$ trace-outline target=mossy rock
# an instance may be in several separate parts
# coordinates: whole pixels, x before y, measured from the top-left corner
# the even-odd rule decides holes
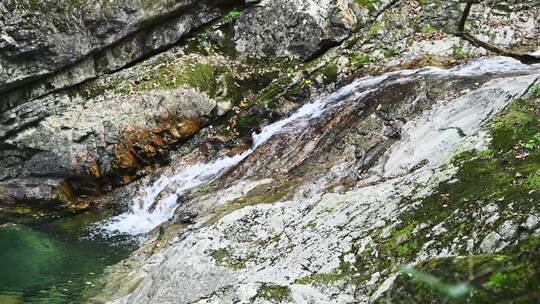
[[[256,298],[266,299],[271,301],[280,303],[290,299],[291,297],[291,291],[289,287],[273,284],[264,284],[259,289],[257,293]]]
[[[417,207],[400,215],[402,224],[394,229],[390,238],[380,242],[382,248],[404,261],[414,258],[424,243],[431,239],[422,234],[411,236],[411,230],[423,223],[432,227],[447,220],[446,231],[438,240],[444,246],[449,246],[454,238],[472,235],[473,232],[480,233],[479,237],[490,231],[476,226],[475,213],[489,203],[494,203],[498,206],[501,217],[494,225],[500,224],[505,220],[524,220],[521,215],[529,214],[538,209],[540,178],[540,146],[529,150],[522,144],[540,132],[540,116],[538,104],[534,98],[525,100],[516,100],[502,113],[493,120],[490,129],[493,139],[489,148],[484,151],[466,151],[456,156],[453,162],[459,169],[452,183],[441,183],[432,195],[422,200]],[[455,213],[459,214],[458,219],[452,222],[448,220]],[[404,201],[402,205],[410,205],[415,202]],[[397,239],[406,240],[398,244]]]
[[[463,257],[454,257],[430,260],[418,265],[412,275],[400,275],[396,281],[392,292],[395,299],[401,299],[403,303],[536,303],[540,302],[540,236],[522,242],[514,248],[503,252]],[[462,294],[451,293],[444,290],[452,290],[436,287],[443,286],[470,286],[467,293]],[[425,280],[419,277],[425,276],[431,279]]]

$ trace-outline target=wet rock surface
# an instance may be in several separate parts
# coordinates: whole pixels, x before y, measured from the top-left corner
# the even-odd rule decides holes
[[[221,178],[208,186],[191,191],[181,197],[177,217],[172,222],[188,223],[189,227],[126,277],[144,278],[137,286],[134,292],[115,303],[143,303],[149,301],[164,303],[217,303],[224,302],[296,303],[307,301],[318,303],[374,302],[390,289],[395,278],[386,250],[397,250],[396,263],[417,263],[436,256],[451,256],[460,252],[462,246],[471,246],[480,252],[497,250],[515,241],[517,230],[514,224],[506,222],[495,232],[469,242],[456,241],[437,243],[453,234],[454,224],[445,223],[472,215],[470,210],[457,211],[444,221],[427,223],[416,226],[414,222],[401,222],[415,207],[437,190],[439,184],[450,183],[458,168],[447,163],[454,153],[471,148],[481,149],[487,144],[482,130],[484,123],[509,103],[508,95],[516,98],[524,94],[538,76],[537,70],[522,66],[527,76],[507,76],[520,71],[496,64],[502,69],[479,71],[472,66],[448,72],[438,69],[395,74],[373,80],[364,87],[360,81],[327,97],[335,101],[320,117],[293,125],[284,133],[278,133]],[[429,227],[433,227],[433,236],[419,244],[414,240]],[[383,228],[389,231],[383,242],[377,238]],[[357,132],[370,130],[368,139]],[[184,293],[176,292],[182,286],[190,286]],[[401,229],[411,229],[407,234],[402,234]],[[492,66],[486,62],[475,66]],[[134,263],[142,263],[139,255]]]
[[[213,115],[213,111],[216,107],[216,101],[192,89],[179,89],[175,91],[155,91],[121,96],[107,95],[93,100],[73,99],[66,96],[49,98],[37,103],[27,104],[17,111],[9,111],[1,114],[2,125],[7,126],[2,132],[2,157],[0,162],[4,168],[1,183],[4,190],[2,197],[7,197],[19,201],[53,200],[58,198],[50,190],[64,182],[64,195],[96,195],[114,186],[129,183],[139,170],[166,158],[167,150],[198,132]]]
[[[55,210],[42,218],[44,222],[61,214],[95,208],[98,213],[115,212],[115,216],[97,224],[93,232],[110,236],[129,232],[144,240],[139,249],[123,262],[108,269],[93,303],[376,303],[388,299],[406,302],[442,302],[447,297],[480,286],[466,298],[474,304],[529,295],[538,271],[528,271],[537,265],[538,207],[539,67],[501,58],[460,38],[456,33],[463,2],[326,0],[224,1],[18,1],[0,2],[0,219]],[[499,47],[525,53],[537,50],[540,36],[539,7],[534,0],[520,1],[481,1],[473,7],[465,30]],[[474,276],[465,260],[490,275]],[[423,271],[436,275],[433,281]]]

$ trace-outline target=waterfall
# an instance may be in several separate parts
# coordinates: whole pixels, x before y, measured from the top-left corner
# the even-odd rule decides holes
[[[189,166],[172,176],[162,176],[140,196],[136,197],[129,211],[111,218],[101,225],[100,229],[109,235],[124,234],[139,236],[147,233],[172,217],[178,205],[178,197],[187,190],[216,179],[228,169],[242,161],[274,135],[300,125],[303,122],[308,121],[323,114],[329,105],[337,105],[347,100],[354,100],[367,93],[369,88],[375,86],[385,80],[387,76],[360,78],[348,85],[343,87],[336,92],[315,100],[302,106],[290,116],[265,127],[257,134],[253,134],[253,146],[241,154],[230,157],[224,157],[209,163],[201,163]],[[174,184],[175,191],[163,197],[159,197],[163,190]]]
[[[303,123],[322,115],[325,111],[349,101],[354,101],[374,90],[384,81],[391,77],[397,82],[407,77],[429,75],[434,77],[447,74],[461,75],[466,74],[484,74],[487,70],[492,73],[533,69],[537,67],[523,65],[515,60],[507,58],[496,57],[491,59],[484,60],[447,70],[438,68],[430,67],[414,70],[404,70],[385,74],[381,76],[359,78],[333,93],[315,100],[302,106],[290,116],[267,126],[259,134],[253,134],[253,144],[251,148],[238,155],[230,157],[224,157],[209,163],[201,163],[189,166],[172,176],[162,176],[140,196],[135,198],[130,210],[112,218],[100,226],[101,230],[108,234],[144,235],[172,217],[178,205],[178,197],[187,190],[220,177],[226,170],[234,166],[243,160],[274,135],[289,129],[302,127]],[[168,187],[175,188],[174,192],[162,197],[161,193]]]

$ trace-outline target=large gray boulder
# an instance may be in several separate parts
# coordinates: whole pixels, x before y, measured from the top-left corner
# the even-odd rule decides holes
[[[327,48],[337,44],[348,36],[357,22],[352,3],[347,0],[332,1],[328,0],[266,0],[245,10],[235,26],[235,36],[236,50],[241,57],[294,57],[304,60],[311,58]]]
[[[40,1],[22,0],[8,0],[0,2],[0,112],[42,95],[124,67],[128,64],[152,54],[175,43],[196,28],[220,16],[221,12],[217,6],[227,1],[165,0],[155,1],[131,0],[93,1],[48,0]]]

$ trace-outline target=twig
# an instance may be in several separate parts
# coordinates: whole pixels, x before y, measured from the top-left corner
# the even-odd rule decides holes
[[[465,30],[465,25],[474,4],[479,3],[479,1],[475,0],[468,0],[462,14],[458,24],[458,31],[455,35],[465,40],[477,47],[482,48],[502,56],[509,57],[516,59],[525,64],[533,64],[540,63],[540,58],[532,55],[513,52],[503,49],[497,46],[481,40]]]

